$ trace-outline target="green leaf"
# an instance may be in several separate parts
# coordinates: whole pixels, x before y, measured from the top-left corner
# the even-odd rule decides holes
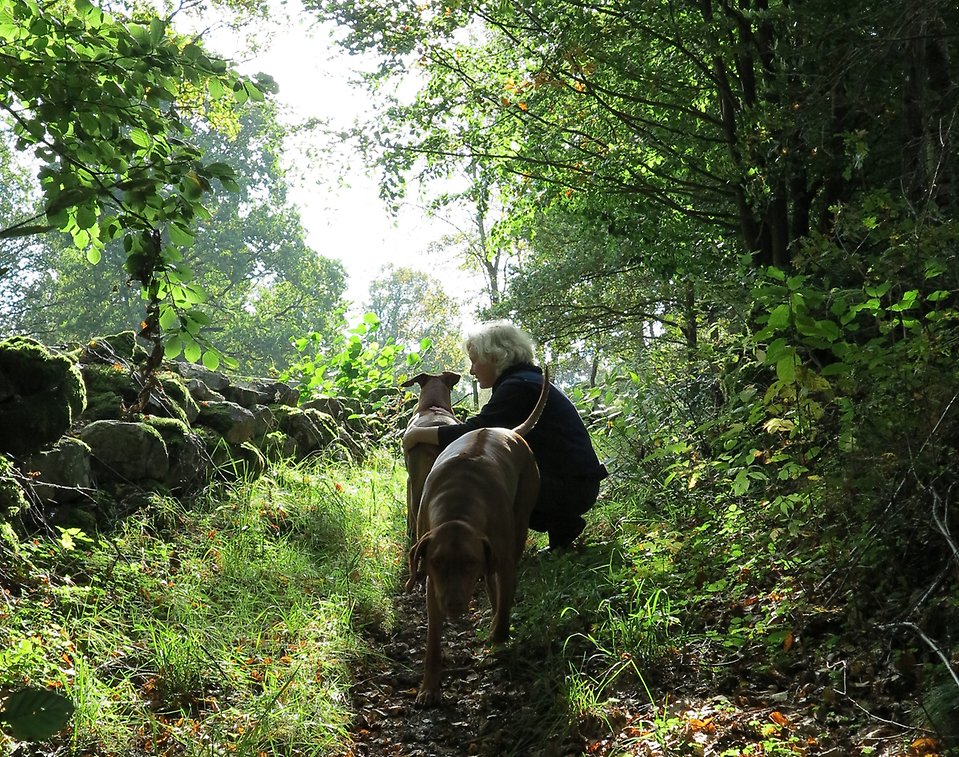
[[[791,355],[795,354],[794,348],[790,347],[785,339],[780,338],[775,340],[769,344],[764,361],[767,365],[776,363],[785,355]]]
[[[770,312],[768,323],[768,327],[778,329],[788,325],[790,316],[790,308],[788,304],[780,304]]]
[[[97,208],[89,204],[84,204],[77,207],[76,216],[76,223],[78,228],[84,230],[90,229],[97,224],[98,216]]]
[[[166,23],[161,19],[157,18],[153,18],[150,22],[150,39],[153,45],[157,45],[164,37],[166,27]]]
[[[179,246],[188,247],[192,245],[195,238],[193,234],[187,229],[178,224],[174,223],[168,226],[169,239],[172,244]]]
[[[169,360],[175,359],[183,350],[183,342],[180,334],[174,334],[164,342],[164,359]]]
[[[820,372],[823,377],[847,374],[851,371],[851,366],[846,363],[840,362],[832,363],[825,365]]]
[[[733,482],[732,487],[733,493],[738,496],[745,494],[750,485],[750,480],[746,470],[740,470],[737,474]]]
[[[785,272],[781,269],[774,267],[768,267],[766,270],[766,274],[771,278],[779,281],[784,282],[786,277]]]
[[[14,737],[22,741],[35,742],[47,740],[58,732],[66,725],[74,711],[74,706],[70,700],[54,692],[36,688],[26,688],[15,692],[6,701],[4,710],[0,712],[0,720],[7,722]]]
[[[244,88],[248,95],[250,100],[257,102],[262,102],[265,98],[263,92],[251,82],[245,82]]]
[[[77,228],[72,232],[73,244],[79,249],[85,249],[90,243],[90,233],[85,229],[81,229]]]
[[[235,178],[235,172],[232,166],[223,162],[215,162],[204,166],[204,170],[208,175],[220,178]]]
[[[221,98],[226,94],[227,90],[222,81],[218,78],[212,78],[207,81],[207,88],[209,95],[212,100],[216,100]]]
[[[839,326],[834,322],[830,320],[816,320],[816,329],[818,334],[830,342],[834,342],[840,338],[841,332]]]
[[[791,384],[795,383],[796,377],[796,356],[794,350],[790,349],[787,354],[783,355],[776,363],[776,371],[778,380],[786,384]]]
[[[915,306],[918,295],[919,294],[917,290],[909,290],[903,294],[903,296],[899,303],[897,303],[889,307],[889,310],[893,312],[902,312]]]
[[[202,348],[195,340],[191,340],[183,349],[184,357],[188,362],[195,363],[200,359],[202,352]]]
[[[172,330],[179,324],[179,318],[177,313],[172,307],[166,306],[161,306],[159,319],[159,323],[162,329],[166,331]]]
[[[215,350],[208,350],[203,353],[202,360],[203,364],[208,370],[215,371],[218,369],[220,362],[220,356]]]
[[[152,140],[149,134],[143,129],[139,127],[134,127],[130,133],[130,139],[138,146],[142,148],[147,148],[151,146]]]

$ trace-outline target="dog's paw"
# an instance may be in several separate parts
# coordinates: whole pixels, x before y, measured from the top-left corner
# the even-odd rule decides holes
[[[491,645],[496,646],[502,646],[508,643],[510,635],[509,626],[498,625],[495,623],[490,627],[488,640]]]
[[[428,708],[438,706],[442,699],[440,689],[425,688],[421,687],[416,697],[415,703],[417,707]]]

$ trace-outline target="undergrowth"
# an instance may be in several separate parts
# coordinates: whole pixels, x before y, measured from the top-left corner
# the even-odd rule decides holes
[[[57,745],[37,746],[37,753],[96,755],[331,754],[347,737],[350,670],[366,652],[361,631],[371,623],[388,626],[397,577],[400,497],[405,485],[394,460],[385,456],[371,459],[363,468],[329,464],[279,466],[262,479],[214,491],[188,506],[157,497],[133,515],[98,534],[56,527],[22,542],[6,527],[2,544],[0,622],[0,687],[6,691],[27,684],[59,690],[77,705],[71,724]],[[15,748],[11,737],[0,735],[0,747]],[[30,754],[26,745],[19,745],[17,755]]]
[[[360,467],[331,463],[279,466],[258,480],[215,491],[189,505],[155,497],[133,514],[96,534],[55,526],[24,541],[6,525],[0,545],[0,694],[24,685],[56,689],[78,708],[68,728],[51,742],[29,747],[0,734],[0,746],[17,755],[315,756],[349,754],[353,677],[395,624],[393,601],[404,579],[405,470],[395,456],[380,451]],[[633,477],[615,476],[589,518],[588,538],[568,555],[539,555],[544,536],[533,535],[521,566],[507,664],[528,689],[531,706],[514,714],[512,756],[544,754],[542,745],[580,739],[586,755],[746,755],[879,754],[872,742],[843,740],[871,708],[881,721],[921,721],[917,677],[937,672],[919,644],[864,620],[849,593],[826,592],[837,558],[816,548],[818,515],[812,510],[762,517],[741,498],[678,491],[641,471]],[[927,731],[902,729],[892,739],[903,748]]]

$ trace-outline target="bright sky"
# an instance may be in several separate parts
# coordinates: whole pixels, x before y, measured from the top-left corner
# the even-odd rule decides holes
[[[429,243],[454,230],[447,222],[429,217],[411,201],[394,219],[379,198],[375,179],[366,175],[364,165],[354,165],[347,176],[338,176],[339,170],[312,159],[293,141],[288,146],[287,163],[304,178],[291,196],[300,208],[309,243],[323,255],[341,260],[349,275],[348,298],[359,304],[367,299],[369,281],[379,275],[383,266],[389,263],[425,271],[442,282],[447,294],[467,302],[474,302],[481,286],[478,278],[459,269],[458,262],[425,258]],[[328,121],[335,127],[348,127],[363,113],[367,97],[362,89],[350,87],[350,73],[360,62],[337,49],[325,27],[284,32],[280,25],[266,23],[257,26],[257,35],[275,34],[267,48],[249,58],[236,50],[237,40],[233,32],[223,31],[206,35],[207,45],[220,54],[237,62],[241,73],[269,73],[279,84],[278,100],[288,109],[291,123],[311,117]],[[288,12],[278,8],[278,16]],[[303,20],[311,17],[302,11]]]

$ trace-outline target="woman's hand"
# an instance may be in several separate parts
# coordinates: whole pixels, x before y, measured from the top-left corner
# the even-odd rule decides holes
[[[438,429],[435,427],[414,427],[408,429],[404,435],[402,444],[404,451],[408,451],[418,444],[427,444],[438,445]]]

